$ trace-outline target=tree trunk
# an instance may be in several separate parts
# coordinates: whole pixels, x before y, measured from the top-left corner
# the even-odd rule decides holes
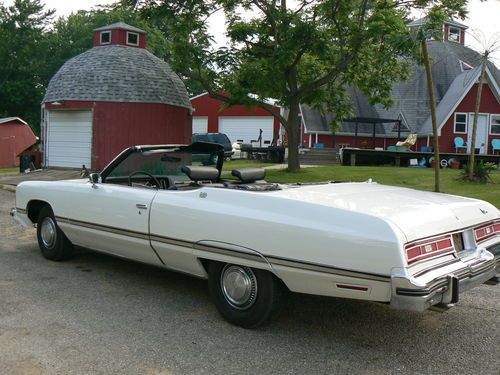
[[[289,111],[286,128],[288,141],[288,171],[294,172],[300,170],[300,164],[298,156],[298,148],[300,139],[300,135],[299,102],[295,103],[290,103]]]
[[[427,42],[424,38],[421,43],[426,73],[429,96],[433,135],[434,160],[435,164],[434,166],[435,172],[435,185],[434,192],[440,192],[440,166],[439,143],[436,115],[436,107],[433,87],[433,83],[432,74],[429,56],[427,48]]]
[[[476,99],[474,115],[474,120],[472,126],[472,131],[470,145],[471,151],[470,149],[469,162],[468,178],[471,182],[474,178],[475,160],[475,141],[477,130],[478,119],[479,115],[481,98],[482,94],[483,83],[488,57],[489,52],[485,51],[482,61],[481,73],[480,74]]]

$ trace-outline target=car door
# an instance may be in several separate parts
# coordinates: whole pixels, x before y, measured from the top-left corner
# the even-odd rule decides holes
[[[158,257],[151,247],[149,240],[149,215],[151,203],[158,190],[139,187],[133,187],[108,183],[98,183],[94,184],[87,182],[78,184],[65,192],[66,203],[57,210],[56,217],[60,226],[72,242],[78,245],[151,264],[162,264]]]

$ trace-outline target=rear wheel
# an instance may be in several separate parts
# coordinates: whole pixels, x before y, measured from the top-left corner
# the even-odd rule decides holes
[[[238,265],[213,262],[209,268],[209,289],[213,300],[217,308],[223,317],[230,323],[246,328],[254,328],[266,323],[278,312],[282,302],[284,292],[283,287],[279,281],[270,273],[266,271]]]
[[[37,228],[37,236],[38,242],[42,255],[47,259],[55,261],[60,261],[68,259],[73,255],[73,246],[58,226],[52,210],[50,206],[47,205],[42,208],[38,217]]]

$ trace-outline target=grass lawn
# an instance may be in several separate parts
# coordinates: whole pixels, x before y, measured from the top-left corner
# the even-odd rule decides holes
[[[288,172],[284,170],[266,170],[266,180],[270,182],[309,182],[333,180],[340,181],[365,181],[370,178],[381,184],[393,185],[418,189],[423,190],[433,191],[434,185],[434,171],[431,169],[383,167],[361,167],[334,166],[330,167],[304,168],[295,173]],[[443,169],[441,172],[441,188],[442,192],[450,194],[466,196],[485,200],[500,208],[500,171],[496,171],[491,175],[496,184],[480,184],[458,181],[461,171],[449,169]]]
[[[17,167],[13,168],[0,168],[0,174],[11,173],[17,173],[19,172],[19,168]]]

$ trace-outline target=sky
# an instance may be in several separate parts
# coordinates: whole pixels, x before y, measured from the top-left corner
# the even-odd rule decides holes
[[[469,26],[465,39],[465,44],[479,52],[484,51],[485,47],[497,39],[498,49],[492,54],[492,58],[496,65],[500,67],[500,0],[489,0],[485,1],[475,0],[470,0],[468,6],[469,15],[467,19],[458,21]],[[41,0],[45,4],[47,8],[56,9],[56,16],[66,16],[75,11],[81,9],[88,10],[100,4],[111,4],[116,0]],[[219,44],[224,45],[224,19],[222,14],[216,14],[210,21],[210,29]],[[11,5],[15,0],[0,0],[6,5]],[[478,38],[481,42],[477,41]]]

